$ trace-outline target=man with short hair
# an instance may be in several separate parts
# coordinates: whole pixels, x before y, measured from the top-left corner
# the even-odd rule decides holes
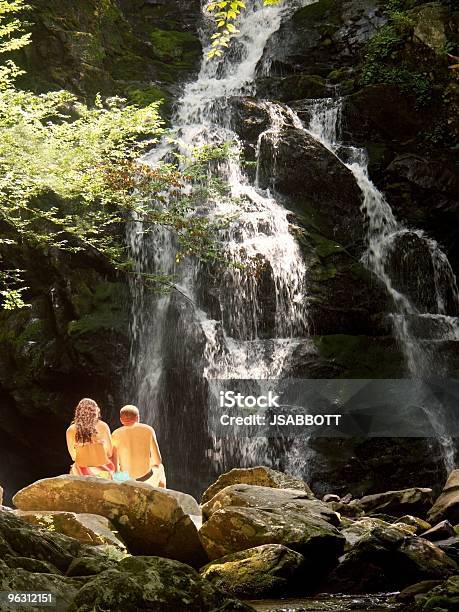
[[[120,419],[123,426],[114,431],[112,435],[112,442],[117,450],[117,456],[120,470],[129,473],[130,478],[138,481],[147,483],[157,487],[166,487],[166,479],[159,449],[154,429],[148,425],[140,423],[139,409],[132,405],[125,405],[120,412]]]

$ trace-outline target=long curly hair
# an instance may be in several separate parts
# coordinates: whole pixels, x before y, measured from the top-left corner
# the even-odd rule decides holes
[[[97,434],[97,424],[100,419],[100,409],[97,403],[93,399],[85,398],[78,403],[75,410],[74,423],[76,427],[75,440],[78,443],[85,443],[92,442]]]

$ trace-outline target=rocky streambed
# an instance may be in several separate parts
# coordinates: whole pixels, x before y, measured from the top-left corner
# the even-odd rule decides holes
[[[11,507],[0,506],[0,591],[42,591],[54,594],[58,611],[83,612],[92,610],[173,612],[255,610],[262,612],[330,612],[394,610],[456,610],[459,602],[459,469],[452,472],[439,499],[434,499],[431,488],[415,488],[381,493],[356,499],[328,494],[320,501],[306,483],[292,476],[262,466],[245,469],[235,469],[223,475],[204,493],[200,504],[190,496],[177,491],[158,489],[136,482],[117,483],[101,479],[64,476],[41,480],[16,493]],[[30,611],[36,609],[32,604],[11,609]]]
[[[403,610],[403,604],[396,602],[392,594],[377,594],[375,595],[322,595],[311,598],[276,600],[253,601],[247,602],[258,612],[357,612],[378,612],[388,610]]]

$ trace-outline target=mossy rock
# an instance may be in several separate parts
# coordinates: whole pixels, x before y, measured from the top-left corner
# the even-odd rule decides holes
[[[276,544],[268,544],[225,556],[210,563],[200,570],[201,575],[215,586],[224,592],[239,597],[249,598],[272,597],[278,595],[285,595],[286,592],[294,590],[296,581],[299,577],[299,571],[305,562],[302,555],[284,546]]]
[[[314,337],[313,341],[321,357],[332,361],[342,369],[342,373],[339,378],[369,379],[374,378],[398,378],[403,370],[403,358],[398,349],[395,342],[392,338],[373,338],[365,336],[355,336],[340,334],[321,336]]]

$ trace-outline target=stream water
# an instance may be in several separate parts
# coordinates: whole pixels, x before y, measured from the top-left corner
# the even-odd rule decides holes
[[[309,342],[307,316],[308,270],[290,226],[288,212],[271,193],[250,180],[236,153],[213,170],[229,186],[229,194],[209,196],[200,212],[214,219],[231,218],[217,238],[221,250],[236,264],[221,270],[186,259],[178,264],[176,239],[167,228],[158,228],[151,234],[143,234],[141,220],[130,222],[127,239],[138,274],[156,272],[172,275],[178,290],[159,296],[145,289],[142,283],[132,282],[132,312],[131,395],[161,436],[174,440],[182,455],[179,463],[170,462],[174,487],[197,491],[217,474],[239,464],[277,464],[267,439],[235,437],[220,440],[207,428],[212,392],[207,383],[213,379],[249,379],[254,380],[288,378],[290,361],[296,347]],[[293,111],[277,103],[262,102],[270,117],[270,125],[260,138],[269,138],[274,145],[287,119],[298,129],[306,129],[349,168],[362,192],[362,207],[367,223],[367,247],[363,262],[384,284],[394,304],[392,315],[394,333],[405,353],[408,375],[422,377],[438,372],[438,346],[447,339],[458,339],[459,290],[447,259],[436,243],[418,231],[409,230],[397,222],[388,203],[368,178],[365,151],[339,145],[341,100],[311,101],[311,122],[305,127]],[[198,79],[186,85],[175,112],[171,134],[142,160],[156,167],[174,148],[187,156],[193,147],[231,143],[234,154],[244,147],[231,127],[231,98],[254,95],[254,80],[268,40],[280,28],[283,18],[297,6],[312,2],[288,3],[263,8],[260,0],[248,3],[230,50],[221,61],[206,61],[206,47]],[[418,282],[414,297],[401,289],[400,274],[389,265],[397,248],[405,258],[403,247],[416,239],[433,272],[427,298]],[[309,449],[304,439],[291,445],[286,463],[289,470],[304,477]],[[451,468],[453,446],[440,416],[431,415],[445,450],[445,460]],[[415,332],[418,328],[429,329],[430,337]],[[203,32],[204,48],[209,37]],[[430,325],[420,325],[425,318]]]

